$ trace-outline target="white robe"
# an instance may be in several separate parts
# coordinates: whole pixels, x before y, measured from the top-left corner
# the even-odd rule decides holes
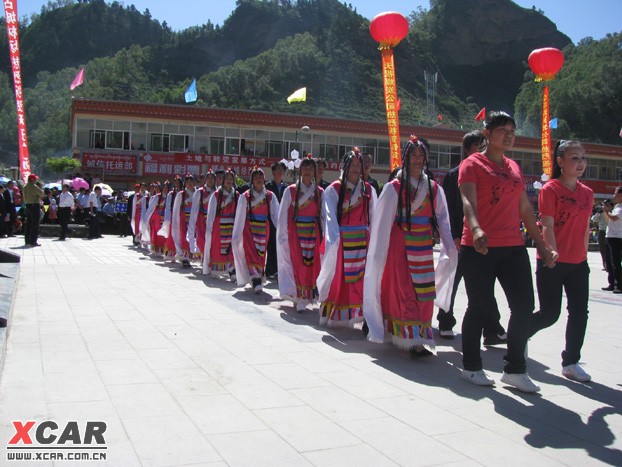
[[[176,258],[183,259],[183,253],[181,245],[180,218],[180,210],[182,207],[182,195],[185,191],[188,196],[193,196],[194,192],[189,192],[186,188],[176,194],[171,214],[172,218],[172,229],[171,229],[176,251]],[[190,259],[189,257],[184,259]]]
[[[243,234],[246,224],[246,220],[248,201],[246,196],[243,194],[239,196],[234,222],[232,237],[232,248],[236,273],[236,278],[238,286],[243,286],[251,281],[251,278],[244,251],[244,238]],[[278,223],[279,213],[279,203],[277,197],[274,193],[270,192],[271,198],[269,209],[271,219],[274,224]],[[264,197],[269,196],[265,187],[261,193],[254,192],[254,199],[253,207],[261,201]],[[270,228],[268,223],[267,228],[267,234]],[[267,240],[265,253],[267,254]]]
[[[398,194],[391,184],[385,184],[378,200],[373,220],[371,224],[370,241],[366,264],[363,306],[363,311],[369,329],[368,338],[371,342],[384,343],[384,333],[383,314],[381,306],[381,288],[383,274],[387,258],[390,241],[390,233],[396,216],[398,201]],[[439,260],[435,270],[435,278],[436,294],[435,305],[440,308],[449,309],[454,279],[458,258],[458,253],[451,234],[450,223],[444,192],[439,185],[434,198],[434,206],[438,223],[441,245]],[[428,190],[427,180],[424,174],[421,179],[421,186],[413,203],[420,206]],[[403,280],[411,280],[408,276]]]
[[[325,249],[321,264],[321,270],[317,280],[317,285],[320,303],[326,301],[334,278],[340,242],[340,227],[337,218],[337,207],[339,198],[339,194],[332,184],[324,191],[323,202],[323,214],[325,218],[324,231]],[[375,190],[370,185],[370,204],[369,208],[370,226],[375,215],[377,200],[377,196]],[[359,182],[355,188],[352,197],[356,199],[360,196],[363,185]],[[366,268],[370,265],[367,261]],[[372,233],[370,230],[370,242]]]
[[[213,225],[216,215],[217,207],[217,198],[215,195],[216,189],[209,198],[208,209],[206,219],[206,227],[205,244],[203,258],[202,270],[203,274],[210,274],[211,270],[209,266],[211,259],[211,249]],[[234,201],[235,192],[235,188],[232,188],[232,190],[229,194],[228,200],[225,204],[225,206]],[[227,193],[223,189],[223,194]]]
[[[159,202],[160,194],[155,194],[149,198],[147,211],[141,217],[141,227],[140,229],[141,239],[142,243],[147,245],[151,244],[150,220],[152,216],[156,210]]]
[[[187,240],[190,246],[190,251],[194,254],[200,254],[200,249],[197,243],[196,234],[196,224],[201,205],[202,199],[202,192],[208,188],[202,187],[204,188],[195,190],[192,199],[192,203],[191,210],[187,232]],[[208,201],[211,196],[215,190],[212,190],[208,196]]]
[[[172,208],[174,197],[174,191],[168,191],[166,199],[164,220],[162,225],[157,234],[158,235],[168,239],[169,233],[169,229],[171,225],[171,218]]]

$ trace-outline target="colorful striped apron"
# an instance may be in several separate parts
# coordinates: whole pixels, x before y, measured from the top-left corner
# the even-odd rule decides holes
[[[367,239],[368,225],[345,225],[340,227],[342,246],[343,257],[344,279],[346,283],[355,283],[364,277],[367,251]]]

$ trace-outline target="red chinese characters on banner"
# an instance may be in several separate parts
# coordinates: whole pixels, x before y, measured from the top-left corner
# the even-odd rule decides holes
[[[143,162],[143,175],[153,177],[170,177],[191,174],[195,175],[206,172],[210,170],[214,171],[222,169],[232,168],[241,178],[249,177],[253,167],[256,165],[262,168],[270,167],[272,163],[281,159],[255,156],[221,155],[213,155],[185,153],[177,153],[175,154],[144,154],[142,158]]]
[[[10,55],[10,60],[12,68],[16,103],[18,128],[19,166],[22,179],[26,181],[31,172],[29,156],[26,126],[24,101],[22,89],[20,53],[18,27],[17,0],[4,0],[5,21]]]
[[[106,174],[112,174],[133,176],[138,174],[137,155],[131,155],[107,154],[97,153],[84,153],[82,156],[82,167],[85,172],[96,170]]]

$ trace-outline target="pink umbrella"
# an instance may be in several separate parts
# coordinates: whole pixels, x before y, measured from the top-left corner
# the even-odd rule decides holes
[[[78,190],[81,188],[89,189],[89,184],[83,178],[77,177],[75,178],[74,178],[72,182],[72,186],[74,190]]]

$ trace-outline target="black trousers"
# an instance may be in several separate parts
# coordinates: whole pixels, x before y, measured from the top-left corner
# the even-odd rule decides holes
[[[41,211],[39,203],[34,203],[30,204],[26,204],[26,216],[25,239],[26,244],[34,245],[38,242],[40,219]]]
[[[534,294],[530,260],[525,246],[513,247],[491,247],[486,255],[478,254],[473,247],[461,247],[460,258],[468,299],[468,305],[462,325],[463,367],[469,371],[477,371],[482,369],[482,361],[480,352],[482,331],[495,305],[494,286],[497,279],[505,292],[511,313],[507,331],[507,363],[504,369],[505,373],[526,373],[524,350],[528,339],[534,305]]]
[[[562,303],[562,288],[566,291],[568,318],[565,336],[566,340],[565,349],[562,353],[562,366],[576,364],[580,359],[580,353],[584,340],[588,317],[589,276],[590,271],[587,261],[577,264],[559,263],[553,268],[547,268],[540,259],[537,265],[536,278],[540,310],[533,315],[530,331],[530,337],[540,330],[548,327],[556,323],[560,316]]]
[[[459,259],[455,274],[449,310],[444,310],[440,308],[437,317],[439,324],[439,330],[451,330],[455,326],[457,322],[454,315],[454,307],[455,299],[459,285],[463,277],[461,262]],[[505,329],[500,323],[501,318],[496,299],[494,302],[494,308],[489,315],[489,319],[485,324],[483,331],[484,338],[505,334]]]
[[[61,227],[61,231],[60,238],[65,240],[68,229],[68,225],[70,220],[71,214],[71,207],[58,207],[58,221]]]
[[[100,214],[97,210],[92,216],[89,212],[89,238],[99,238],[101,235],[100,221],[99,216]]]
[[[609,249],[609,255],[612,269],[612,273],[615,284],[612,284],[618,289],[622,289],[622,238],[611,237],[607,237],[607,242]]]
[[[270,231],[268,243],[267,248],[267,255],[265,271],[265,276],[271,276],[277,273],[277,259],[276,236],[276,228],[270,220]]]

